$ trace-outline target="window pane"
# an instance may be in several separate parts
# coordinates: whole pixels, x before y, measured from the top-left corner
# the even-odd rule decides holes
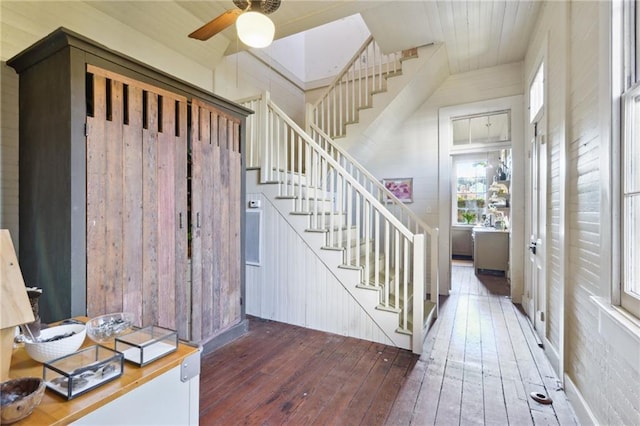
[[[452,120],[453,140],[453,146],[459,145],[485,143],[505,142],[511,140],[510,127],[510,112],[495,112],[481,115],[465,117]]]
[[[624,234],[624,256],[625,262],[623,282],[624,282],[625,291],[632,293],[640,297],[640,195],[636,194],[625,197],[624,202],[624,222],[623,226]]]
[[[530,89],[529,97],[530,117],[530,122],[532,122],[542,107],[544,102],[544,62],[539,67],[533,80]]]
[[[461,224],[475,224],[483,220],[486,204],[487,178],[487,161],[477,160],[470,160],[458,162],[455,168],[455,182],[456,182],[454,214],[454,223]]]
[[[469,143],[469,121],[468,117],[463,119],[452,120],[453,134],[453,145],[460,145]]]
[[[506,141],[510,140],[510,132],[509,113],[504,112],[506,113],[496,114],[488,117],[489,131],[489,142],[497,142]]]
[[[625,136],[624,153],[623,157],[624,161],[624,193],[640,191],[640,167],[637,166],[640,164],[640,135],[638,132],[640,125],[640,97],[638,87],[625,97],[625,113],[624,117],[625,123]]]

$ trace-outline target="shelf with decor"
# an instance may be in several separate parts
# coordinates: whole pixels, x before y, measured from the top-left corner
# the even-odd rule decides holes
[[[494,214],[494,224],[496,224],[498,228],[504,228],[509,219],[510,201],[510,181],[506,180],[496,180],[488,187],[488,204],[489,212]]]

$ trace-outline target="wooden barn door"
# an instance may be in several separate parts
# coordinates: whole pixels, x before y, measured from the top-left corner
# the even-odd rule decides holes
[[[188,339],[190,302],[187,283],[187,103],[186,98],[93,66],[87,67],[87,315],[91,317],[109,312],[127,311],[135,314],[138,327],[154,324],[178,330],[181,338]]]
[[[192,305],[192,322],[191,335],[194,342],[204,341],[241,321],[241,252],[241,178],[240,121],[226,115],[211,105],[192,99],[191,128],[191,223],[192,300],[199,302]]]

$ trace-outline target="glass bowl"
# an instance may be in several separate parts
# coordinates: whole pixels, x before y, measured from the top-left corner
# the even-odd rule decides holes
[[[99,344],[112,343],[115,338],[130,332],[133,325],[134,317],[132,313],[120,312],[103,315],[90,319],[86,324],[87,335],[90,339]]]

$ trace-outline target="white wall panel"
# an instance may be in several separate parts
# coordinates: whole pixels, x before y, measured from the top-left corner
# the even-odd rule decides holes
[[[523,63],[520,62],[449,76],[427,101],[407,119],[400,123],[393,132],[386,132],[389,136],[370,144],[375,150],[369,154],[364,166],[377,178],[410,177],[414,179],[414,202],[408,205],[416,214],[432,227],[439,227],[439,208],[442,203],[448,204],[448,195],[441,194],[438,187],[442,177],[439,173],[439,143],[448,143],[439,140],[439,112],[441,108],[519,95],[523,94]],[[441,290],[446,288],[450,280],[448,266],[439,269]],[[521,267],[515,269],[515,280],[521,283]],[[441,252],[441,264],[448,265],[448,255]],[[440,230],[440,238],[448,239],[448,231]],[[515,212],[523,211],[523,206],[512,205]],[[516,162],[515,174],[519,167]]]
[[[248,52],[243,52],[225,57],[215,69],[215,83],[214,92],[218,95],[233,100],[239,100],[258,95],[266,91],[270,92],[273,101],[299,125],[304,126],[305,101],[302,89],[285,77],[273,71],[267,63],[263,62]]]
[[[248,315],[292,324],[351,337],[360,338],[386,344],[392,344],[342,285],[327,266],[320,260],[262,193],[249,193],[246,200],[260,200],[263,216],[263,257],[261,266],[246,265],[246,311]]]
[[[608,296],[612,285],[605,251],[610,242],[608,218],[601,213],[609,208],[604,189],[610,185],[607,170],[602,167],[608,156],[609,131],[607,110],[610,100],[606,94],[610,83],[608,76],[601,71],[610,68],[608,48],[600,48],[609,37],[607,22],[610,18],[606,2],[545,2],[525,60],[525,75],[532,73],[536,65],[534,57],[544,40],[548,38],[548,72],[546,77],[548,100],[549,181],[547,222],[549,226],[548,291],[548,340],[557,350],[564,351],[564,372],[569,379],[567,383],[577,412],[594,416],[580,419],[585,422],[595,421],[600,424],[636,424],[640,422],[639,390],[640,376],[639,339],[618,321],[611,321],[612,316],[594,302],[593,296]]]
[[[18,174],[18,105],[17,101],[18,95],[18,77],[14,70],[3,63],[0,66],[0,198],[0,229],[9,229],[16,251],[18,250],[19,235],[18,204],[19,189]]]

